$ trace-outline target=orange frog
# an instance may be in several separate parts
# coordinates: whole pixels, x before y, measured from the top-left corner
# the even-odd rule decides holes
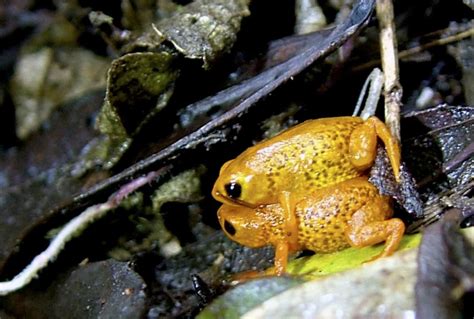
[[[254,146],[249,148],[236,158],[225,163],[213,188],[212,194],[215,199],[227,205],[223,210],[245,211],[249,212],[262,205],[276,204],[281,210],[284,222],[282,227],[291,245],[296,246],[299,239],[299,228],[295,212],[295,205],[307,194],[316,194],[316,190],[366,175],[366,171],[372,164],[376,154],[377,137],[381,139],[385,145],[395,177],[399,178],[400,152],[397,140],[393,138],[386,126],[377,117],[371,117],[365,120],[359,117],[337,117],[311,120],[304,122]],[[270,212],[276,209],[265,208],[258,211],[262,212]]]
[[[256,248],[270,244],[275,247],[275,271],[278,276],[285,272],[289,253],[300,250],[306,249],[318,252],[333,252],[350,246],[359,247],[369,246],[385,241],[385,247],[383,251],[378,257],[386,256],[392,254],[397,248],[405,230],[404,222],[397,218],[391,218],[393,212],[389,204],[389,198],[382,196],[374,186],[368,182],[367,177],[357,177],[337,184],[316,190],[303,197],[295,203],[295,215],[298,232],[296,242],[290,241],[286,233],[284,208],[279,203],[264,205],[254,208],[224,204],[218,211],[219,222],[226,235],[236,242],[246,246]]]

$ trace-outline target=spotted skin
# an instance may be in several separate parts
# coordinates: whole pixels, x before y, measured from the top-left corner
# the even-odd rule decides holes
[[[391,254],[397,249],[404,232],[405,227],[402,221],[392,217],[393,212],[389,204],[389,198],[380,195],[377,189],[367,181],[367,177],[358,177],[341,183],[318,190],[306,196],[296,203],[295,211],[298,229],[297,242],[293,243],[288,240],[285,225],[284,210],[280,204],[270,204],[253,209],[242,206],[223,205],[218,212],[219,221],[225,233],[233,240],[243,245],[251,247],[259,247],[270,244],[274,246],[277,252],[275,260],[276,274],[284,274],[289,252],[306,249],[321,253],[334,252],[350,246],[359,247],[368,246],[386,241],[384,252],[379,256],[386,256]]]

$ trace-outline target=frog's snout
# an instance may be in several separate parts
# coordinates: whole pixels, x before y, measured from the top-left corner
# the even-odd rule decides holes
[[[235,206],[224,204],[219,209],[217,214],[219,223],[225,234],[232,240],[246,246],[255,248],[260,247],[266,244],[268,238],[266,238],[263,230],[264,226],[264,221],[260,219],[255,210],[244,206]]]
[[[234,236],[236,234],[236,230],[232,223],[227,220],[224,220],[223,227],[226,232],[231,236]]]

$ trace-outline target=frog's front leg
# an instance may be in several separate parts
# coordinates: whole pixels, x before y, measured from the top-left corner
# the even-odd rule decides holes
[[[286,272],[288,262],[289,250],[289,246],[287,242],[283,241],[282,241],[275,244],[274,270],[274,271],[277,276],[281,276],[285,274]]]
[[[372,200],[353,214],[348,227],[345,232],[347,238],[351,246],[360,247],[370,246],[385,241],[385,247],[381,254],[372,259],[391,255],[396,251],[403,236],[405,229],[405,225],[400,219],[396,218],[386,219],[392,215],[392,211],[386,198],[378,196]]]
[[[352,164],[360,170],[364,170],[370,167],[374,163],[376,153],[377,136],[381,139],[385,145],[390,162],[397,182],[399,182],[400,154],[400,149],[397,141],[391,134],[385,124],[375,117],[370,117],[360,125],[353,130],[350,137],[349,148]]]
[[[284,228],[285,232],[285,236],[287,240],[290,245],[297,245],[298,239],[298,226],[296,216],[296,199],[291,193],[287,191],[280,192],[280,194],[278,199],[283,209]]]
[[[282,276],[286,274],[287,267],[290,248],[286,241],[279,241],[276,243],[274,243],[275,252],[274,263],[274,268],[263,272],[252,270],[238,273],[233,275],[231,280],[233,284],[241,283],[252,279],[265,277],[268,276]]]

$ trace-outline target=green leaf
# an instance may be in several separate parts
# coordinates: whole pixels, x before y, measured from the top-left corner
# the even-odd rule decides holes
[[[348,248],[344,250],[332,253],[324,254],[316,254],[312,256],[295,259],[288,264],[288,273],[292,275],[302,275],[306,280],[314,279],[331,274],[354,268],[359,266],[382,252],[385,245],[381,244],[379,245],[361,248]],[[418,246],[421,239],[421,234],[416,234],[412,235],[405,235],[402,240],[398,251],[410,249]]]
[[[317,254],[307,257],[299,258],[289,263],[288,268],[288,273],[293,277],[266,277],[261,279],[249,281],[230,290],[215,300],[198,315],[197,319],[232,318],[239,318],[265,301],[289,289],[300,285],[306,280],[316,279],[328,275],[358,267],[368,260],[377,255],[383,250],[384,245],[380,245],[361,248],[350,248],[337,252],[329,254]],[[421,234],[416,234],[412,235],[404,235],[398,251],[412,249],[419,245],[421,238]]]

